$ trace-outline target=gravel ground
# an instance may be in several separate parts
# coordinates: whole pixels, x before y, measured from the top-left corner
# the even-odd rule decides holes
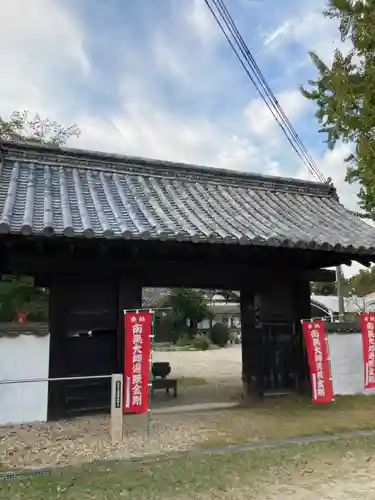
[[[124,421],[124,441],[117,445],[112,445],[109,435],[109,417],[104,415],[49,423],[39,423],[0,428],[0,467],[45,466],[53,466],[57,464],[69,464],[88,460],[136,456],[160,452],[186,450],[216,434],[214,418],[212,415],[181,414],[153,415],[151,437],[147,435],[146,428],[147,416],[125,416]],[[185,377],[187,384],[189,377],[205,379],[206,385],[179,387],[179,397],[173,398],[158,391],[154,397],[154,407],[160,407],[181,404],[189,404],[202,402],[231,401],[239,399],[241,392],[241,350],[238,345],[225,349],[202,351],[190,351],[154,352],[153,361],[170,361],[172,368],[171,376],[178,378]]]
[[[179,398],[171,398],[165,395],[163,391],[155,392],[152,405],[155,408],[213,402],[231,402],[240,400],[242,392],[241,372],[242,368],[241,355],[241,346],[233,345],[223,349],[200,351],[171,351],[167,352],[157,351],[153,352],[153,361],[167,361],[171,363],[172,370],[170,376],[179,379],[186,379],[187,385],[179,383]],[[189,378],[198,378],[207,382],[203,385],[189,384]]]
[[[200,419],[196,414],[174,415],[153,415],[150,436],[147,435],[147,423],[145,416],[127,416],[124,420],[124,438],[122,442],[113,446],[111,442],[109,432],[109,417],[105,415],[50,423],[43,423],[10,427],[0,428],[0,465],[13,468],[49,466],[73,464],[93,460],[99,460],[111,458],[126,458],[165,452],[187,450],[202,440],[207,439],[215,433],[215,426],[210,431],[204,418]]]
[[[176,378],[183,377],[201,377],[212,383],[223,382],[234,382],[240,385],[241,379],[242,362],[241,357],[241,345],[231,345],[224,349],[219,349],[203,351],[171,351],[167,352],[155,351],[153,354],[153,361],[166,361],[170,362],[172,367],[171,376]]]

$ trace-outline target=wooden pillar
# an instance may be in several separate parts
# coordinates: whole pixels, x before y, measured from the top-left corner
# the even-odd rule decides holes
[[[265,332],[262,317],[262,302],[261,295],[257,294],[254,297],[254,333],[255,333],[253,341],[253,360],[255,376],[255,392],[258,397],[262,398],[264,394],[264,341]]]
[[[295,280],[293,283],[294,309],[295,348],[296,350],[297,365],[298,383],[298,388],[301,390],[308,388],[310,383],[308,365],[307,355],[304,344],[301,323],[301,319],[308,319],[311,315],[311,307],[310,284],[308,280],[304,279],[305,280]]]
[[[66,328],[65,321],[65,300],[67,295],[63,285],[56,281],[52,281],[49,290],[49,320],[50,342],[49,369],[49,378],[66,377],[66,343],[65,332]],[[65,409],[65,382],[48,382],[48,420],[60,418]]]
[[[118,288],[118,369],[119,373],[123,373],[124,369],[124,317],[123,310],[142,308],[142,286],[134,280],[124,278],[119,281]]]
[[[263,332],[260,313],[260,297],[254,294],[252,290],[245,288],[241,290],[241,326],[242,348],[242,367],[243,395],[245,399],[253,396],[262,397],[263,393]]]
[[[251,337],[253,333],[253,295],[251,291],[247,289],[242,289],[240,295],[241,325],[241,337],[242,359],[242,373],[243,397],[246,398],[251,395]]]

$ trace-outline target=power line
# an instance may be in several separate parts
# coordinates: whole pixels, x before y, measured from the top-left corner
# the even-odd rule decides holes
[[[325,181],[325,178],[316,166],[313,160],[304,147],[297,134],[290,123],[276,98],[272,92],[249,50],[239,32],[227,8],[222,0],[213,0],[214,5],[218,11],[226,27],[229,31],[248,65],[250,69],[245,64],[216,14],[207,0],[205,0],[207,5],[221,30],[225,36],[236,56],[243,67],[265,103],[282,130],[295,151],[304,163],[312,175],[322,181]],[[260,84],[261,88],[259,88],[258,83]]]
[[[239,32],[227,8],[222,0],[213,0],[213,3],[218,11],[226,27],[229,31],[248,65],[247,67],[233,44],[222,24],[215,13],[207,0],[206,2],[217,23],[224,34],[232,49],[265,103],[291,145],[301,159],[305,164],[311,174],[320,180],[325,181],[324,177],[315,164],[313,160],[304,147],[298,135],[287,118],[278,101],[272,92],[270,88],[256,63],[251,53]]]
[[[320,171],[313,159],[303,144],[300,138],[287,117],[276,97],[273,93],[260,69],[242,37],[238,29],[223,0],[213,0],[220,6],[221,10],[233,33],[236,35],[241,47],[250,61],[253,69],[258,78],[258,80],[266,91],[275,108],[294,139],[296,143],[307,159],[311,168],[316,176],[320,180],[325,180],[323,175]]]
[[[305,147],[302,142],[272,91],[240,33],[223,0],[211,0],[213,6],[211,6],[209,0],[204,0],[220,29],[226,38],[231,48],[264,102],[283,132],[287,139],[310,173],[321,182],[326,182],[326,179]],[[213,8],[215,7],[217,12]]]

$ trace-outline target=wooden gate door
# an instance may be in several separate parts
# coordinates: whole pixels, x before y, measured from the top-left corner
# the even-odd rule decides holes
[[[75,285],[68,291],[65,305],[66,371],[66,377],[98,375],[110,375],[118,370],[119,363],[117,346],[118,302],[118,292],[115,284],[91,284]],[[111,382],[110,378],[75,381],[67,382],[65,386],[65,413],[68,415],[85,412],[92,412],[110,410],[110,396]]]

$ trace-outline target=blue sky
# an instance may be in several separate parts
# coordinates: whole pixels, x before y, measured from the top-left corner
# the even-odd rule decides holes
[[[269,174],[308,178],[308,174],[263,103],[212,18],[203,0],[23,0],[2,0],[2,29],[0,33],[0,63],[7,77],[0,80],[0,115],[5,116],[15,109],[27,109],[55,119],[66,125],[77,123],[81,130],[81,138],[71,141],[71,146],[142,156],[195,163]],[[308,50],[313,50],[329,62],[335,47],[339,46],[338,31],[334,22],[322,17],[325,0],[227,0],[227,4],[244,38],[288,116],[325,175],[334,178],[342,203],[351,208],[356,208],[356,189],[344,183],[345,169],[343,162],[349,147],[341,145],[332,152],[327,151],[314,116],[314,106],[300,95],[298,87],[316,74],[308,56]]]

